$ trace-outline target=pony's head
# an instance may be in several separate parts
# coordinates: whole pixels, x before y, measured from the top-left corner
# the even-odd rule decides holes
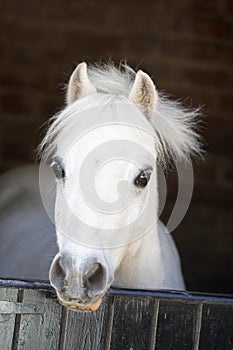
[[[44,150],[45,158],[49,159],[57,181],[57,190],[55,212],[55,221],[59,253],[55,256],[50,271],[50,280],[57,293],[60,300],[64,305],[79,310],[94,310],[99,306],[102,297],[113,282],[120,266],[129,256],[137,254],[140,249],[141,242],[152,229],[156,232],[158,214],[157,171],[156,172],[157,161],[163,161],[168,154],[175,159],[188,159],[190,153],[200,152],[198,138],[193,128],[196,112],[184,110],[177,102],[170,101],[158,92],[150,77],[140,70],[136,73],[125,64],[124,69],[117,69],[110,65],[102,67],[87,67],[85,63],[80,63],[72,74],[67,88],[67,106],[53,121],[41,146]]]

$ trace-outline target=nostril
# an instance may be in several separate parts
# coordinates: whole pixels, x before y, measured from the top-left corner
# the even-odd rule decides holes
[[[95,263],[94,265],[89,268],[88,269],[84,275],[83,278],[84,285],[89,289],[87,290],[96,291],[94,292],[102,291],[103,287],[105,287],[106,281],[106,269],[99,263]]]
[[[84,279],[91,281],[93,279],[97,276],[101,269],[101,265],[99,263],[95,263],[97,264],[94,264],[94,266],[90,267],[86,272],[84,276]]]
[[[65,279],[66,276],[65,271],[61,263],[61,257],[59,254],[54,260],[50,269],[50,281],[51,283],[57,290],[62,291],[67,284],[67,282]]]

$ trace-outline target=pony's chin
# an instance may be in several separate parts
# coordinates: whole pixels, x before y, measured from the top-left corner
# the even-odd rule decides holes
[[[74,311],[83,312],[96,311],[100,306],[102,302],[102,298],[100,299],[96,302],[92,304],[87,305],[83,304],[67,302],[59,298],[59,302],[64,306]]]

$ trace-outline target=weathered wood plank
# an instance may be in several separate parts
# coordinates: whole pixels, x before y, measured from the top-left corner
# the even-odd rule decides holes
[[[0,308],[0,349],[3,350],[10,350],[12,345],[13,336],[15,323],[15,314],[2,314],[1,311],[1,305]],[[15,289],[4,288],[0,288],[0,299],[1,301],[12,302],[16,302],[17,300],[17,290]]]
[[[18,341],[18,346],[17,350],[57,350],[58,346],[60,326],[61,314],[61,307],[56,300],[46,297],[46,293],[34,290],[24,290],[23,302],[27,304],[36,304],[44,306],[44,315],[30,314],[23,314],[21,318]]]
[[[155,350],[168,349],[177,349],[188,350],[194,349],[194,346],[196,337],[195,330],[197,315],[197,305],[198,304],[175,300],[161,300],[160,303],[158,318],[156,339]]]
[[[104,346],[106,327],[106,315],[108,312],[108,303],[104,300],[98,311],[85,313],[76,312],[71,310],[67,310],[67,318],[64,333],[64,338],[59,350],[77,349],[78,350],[103,350]]]
[[[45,311],[43,305],[33,304],[29,304],[17,302],[13,302],[3,301],[0,300],[0,313],[3,314],[44,314]]]
[[[199,349],[202,350],[210,349],[213,350],[233,350],[233,304],[204,304],[202,312],[202,324],[200,336]]]
[[[155,311],[154,304],[158,301],[147,298],[136,298],[124,297],[118,296],[120,297],[115,297],[114,310],[115,310],[114,315],[112,327],[113,327],[111,338],[110,347],[111,350],[117,350],[121,349],[128,350],[148,350],[151,342],[151,335],[152,331],[151,326],[155,324],[152,322]]]

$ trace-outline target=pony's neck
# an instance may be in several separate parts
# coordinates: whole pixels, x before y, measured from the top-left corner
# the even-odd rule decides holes
[[[137,288],[139,289],[152,288],[154,289],[161,285],[164,277],[163,265],[161,261],[161,252],[158,231],[158,227],[156,224],[155,227],[142,238],[128,246],[128,251],[126,256],[115,273],[115,279],[113,285],[114,287],[129,288]]]

